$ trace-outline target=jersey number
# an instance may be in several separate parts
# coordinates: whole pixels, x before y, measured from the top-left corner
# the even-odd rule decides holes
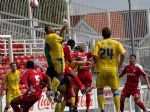
[[[39,85],[40,83],[40,78],[37,74],[35,77],[36,81],[36,85]]]
[[[109,48],[101,48],[100,51],[101,51],[100,56],[100,58],[104,58],[109,57],[111,60],[113,58],[114,54],[113,53],[113,49]]]

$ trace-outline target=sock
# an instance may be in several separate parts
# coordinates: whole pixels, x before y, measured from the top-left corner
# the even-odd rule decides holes
[[[84,87],[82,83],[78,77],[79,76],[73,76],[72,80],[74,81],[81,90],[85,88]]]
[[[54,76],[51,83],[52,91],[56,93],[57,91],[58,85],[59,87],[60,81],[55,77]]]
[[[99,108],[102,110],[104,110],[104,99],[103,92],[98,92],[97,94],[98,96],[97,97]]]
[[[55,107],[55,112],[61,112],[61,103],[57,103]]]
[[[124,110],[124,102],[125,100],[121,98],[120,101],[120,112],[123,112]]]
[[[75,100],[75,104],[77,107],[77,105],[79,101],[78,95],[78,91],[74,94],[76,95]]]
[[[139,101],[140,102],[135,102],[139,107],[145,111],[146,109],[143,102]]]
[[[70,100],[71,104],[74,105],[75,105],[75,97],[73,95]]]
[[[59,112],[63,112],[65,108],[66,104],[66,100],[63,100],[61,103],[61,111]]]
[[[8,107],[6,106],[4,110],[4,112],[8,112]]]
[[[91,96],[88,92],[86,95],[86,105],[87,109],[89,109],[91,101]]]
[[[116,112],[120,112],[120,98],[119,93],[115,93],[114,95],[113,93],[115,107],[116,107]]]

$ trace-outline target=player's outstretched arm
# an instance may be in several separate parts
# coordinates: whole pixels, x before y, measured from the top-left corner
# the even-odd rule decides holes
[[[150,90],[150,85],[149,80],[147,75],[147,73],[144,77],[147,84],[148,89]]]
[[[125,74],[121,73],[119,76],[119,79],[122,78]]]
[[[118,70],[121,68],[125,58],[125,54],[121,54],[120,56],[120,60],[118,66]]]
[[[63,26],[61,30],[60,31],[59,36],[64,37],[64,33],[65,31],[68,27],[68,21],[65,19],[63,19]]]

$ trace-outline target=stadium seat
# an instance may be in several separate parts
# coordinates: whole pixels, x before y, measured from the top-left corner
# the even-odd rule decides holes
[[[5,70],[9,69],[9,64],[3,64],[2,67],[3,70]]]
[[[0,71],[2,68],[2,64],[0,64]]]
[[[20,58],[17,54],[15,57],[14,55],[14,59],[15,61]]]
[[[22,60],[22,64],[26,65],[26,64],[28,61],[29,60],[25,58]]]
[[[22,62],[22,60],[20,59],[18,59],[15,61],[18,67],[19,68]]]
[[[25,57],[29,60],[32,60],[34,57],[32,55],[28,55]]]
[[[20,55],[20,59],[24,60],[23,59],[27,56],[21,55]]]
[[[40,58],[44,58],[45,57],[44,54],[41,54],[37,57]]]
[[[9,62],[9,57],[7,56],[3,56],[2,59],[2,64],[10,63]]]

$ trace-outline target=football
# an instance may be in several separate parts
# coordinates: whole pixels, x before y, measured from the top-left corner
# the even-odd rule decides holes
[[[63,26],[68,26],[68,21],[65,19],[63,19],[62,22]]]
[[[30,0],[30,5],[32,8],[36,8],[39,7],[39,3],[38,0]]]

